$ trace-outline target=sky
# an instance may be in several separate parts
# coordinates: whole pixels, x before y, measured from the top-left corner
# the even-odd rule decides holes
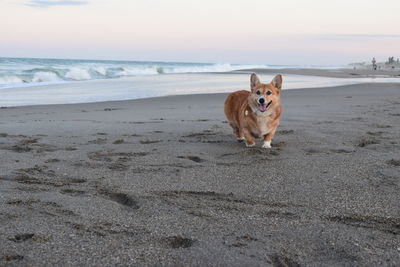
[[[336,66],[353,62],[370,61],[374,55],[378,61],[383,61],[390,56],[400,57],[400,0],[337,0],[333,1],[299,0],[111,0],[0,0],[0,57],[22,57],[135,60],[259,64],[300,65],[317,65]]]

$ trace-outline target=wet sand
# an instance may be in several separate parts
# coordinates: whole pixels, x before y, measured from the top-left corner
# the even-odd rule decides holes
[[[223,114],[224,94],[174,96],[140,100],[83,104],[0,108],[0,265],[32,266],[69,265],[97,266],[104,265],[253,266],[400,266],[400,84],[362,84],[349,86],[282,91],[283,113],[280,127],[270,150],[260,149],[261,142],[254,148],[248,148],[234,140]]]

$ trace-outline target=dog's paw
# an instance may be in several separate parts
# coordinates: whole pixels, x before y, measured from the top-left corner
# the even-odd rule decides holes
[[[245,137],[243,136],[235,139],[239,142],[243,142],[245,139]]]
[[[254,147],[255,145],[255,143],[250,143],[250,144],[246,142],[246,147]]]
[[[271,141],[264,141],[264,145],[263,143],[262,148],[271,148]]]

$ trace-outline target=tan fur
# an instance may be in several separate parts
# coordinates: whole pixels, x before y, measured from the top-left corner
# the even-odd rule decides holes
[[[264,147],[269,147],[269,144],[274,136],[279,123],[280,116],[282,110],[280,104],[280,93],[282,85],[282,76],[278,75],[268,84],[262,84],[256,74],[251,75],[250,83],[251,91],[240,90],[230,94],[225,101],[224,111],[229,122],[237,139],[240,140],[246,139],[246,146],[254,146],[255,144],[254,138],[263,137],[264,143]],[[262,112],[259,107],[261,105],[256,101],[263,97],[266,103],[272,102],[268,108]],[[266,93],[270,91],[270,96]],[[256,94],[258,90],[260,94]]]

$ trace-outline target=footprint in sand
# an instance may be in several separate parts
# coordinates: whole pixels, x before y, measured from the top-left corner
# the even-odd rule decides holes
[[[105,144],[107,142],[107,138],[97,138],[97,139],[89,141],[88,144]]]
[[[375,144],[379,144],[381,142],[378,139],[369,137],[364,137],[366,138],[362,138],[357,145],[359,147],[365,147],[369,145]]]
[[[391,159],[391,160],[386,161],[386,164],[396,167],[400,167],[400,160]]]
[[[123,144],[124,143],[124,139],[118,139],[114,141],[113,144]]]
[[[64,194],[72,196],[81,196],[86,195],[86,192],[81,190],[71,189],[64,189],[59,191],[62,194]]]
[[[24,259],[24,256],[17,254],[12,254],[8,255],[4,255],[2,258],[3,260],[8,262],[15,261],[20,261]]]
[[[136,200],[132,197],[124,193],[115,192],[109,191],[105,189],[101,189],[97,191],[99,192],[98,193],[112,201],[113,201],[121,205],[129,208],[135,210],[140,208]]]
[[[170,236],[172,237],[167,237],[162,239],[161,242],[171,248],[177,249],[178,248],[188,248],[192,246],[195,242],[195,240],[188,238],[180,236]]]
[[[279,267],[284,266],[296,267],[300,267],[300,264],[299,264],[293,260],[284,255],[280,254],[274,254],[270,256],[270,258],[272,262],[273,266]]]
[[[140,144],[150,144],[162,142],[161,140],[140,140],[140,142],[139,140]]]
[[[205,160],[200,158],[201,157],[195,156],[178,156],[178,158],[183,159],[187,159],[193,161],[197,163],[205,162]]]

